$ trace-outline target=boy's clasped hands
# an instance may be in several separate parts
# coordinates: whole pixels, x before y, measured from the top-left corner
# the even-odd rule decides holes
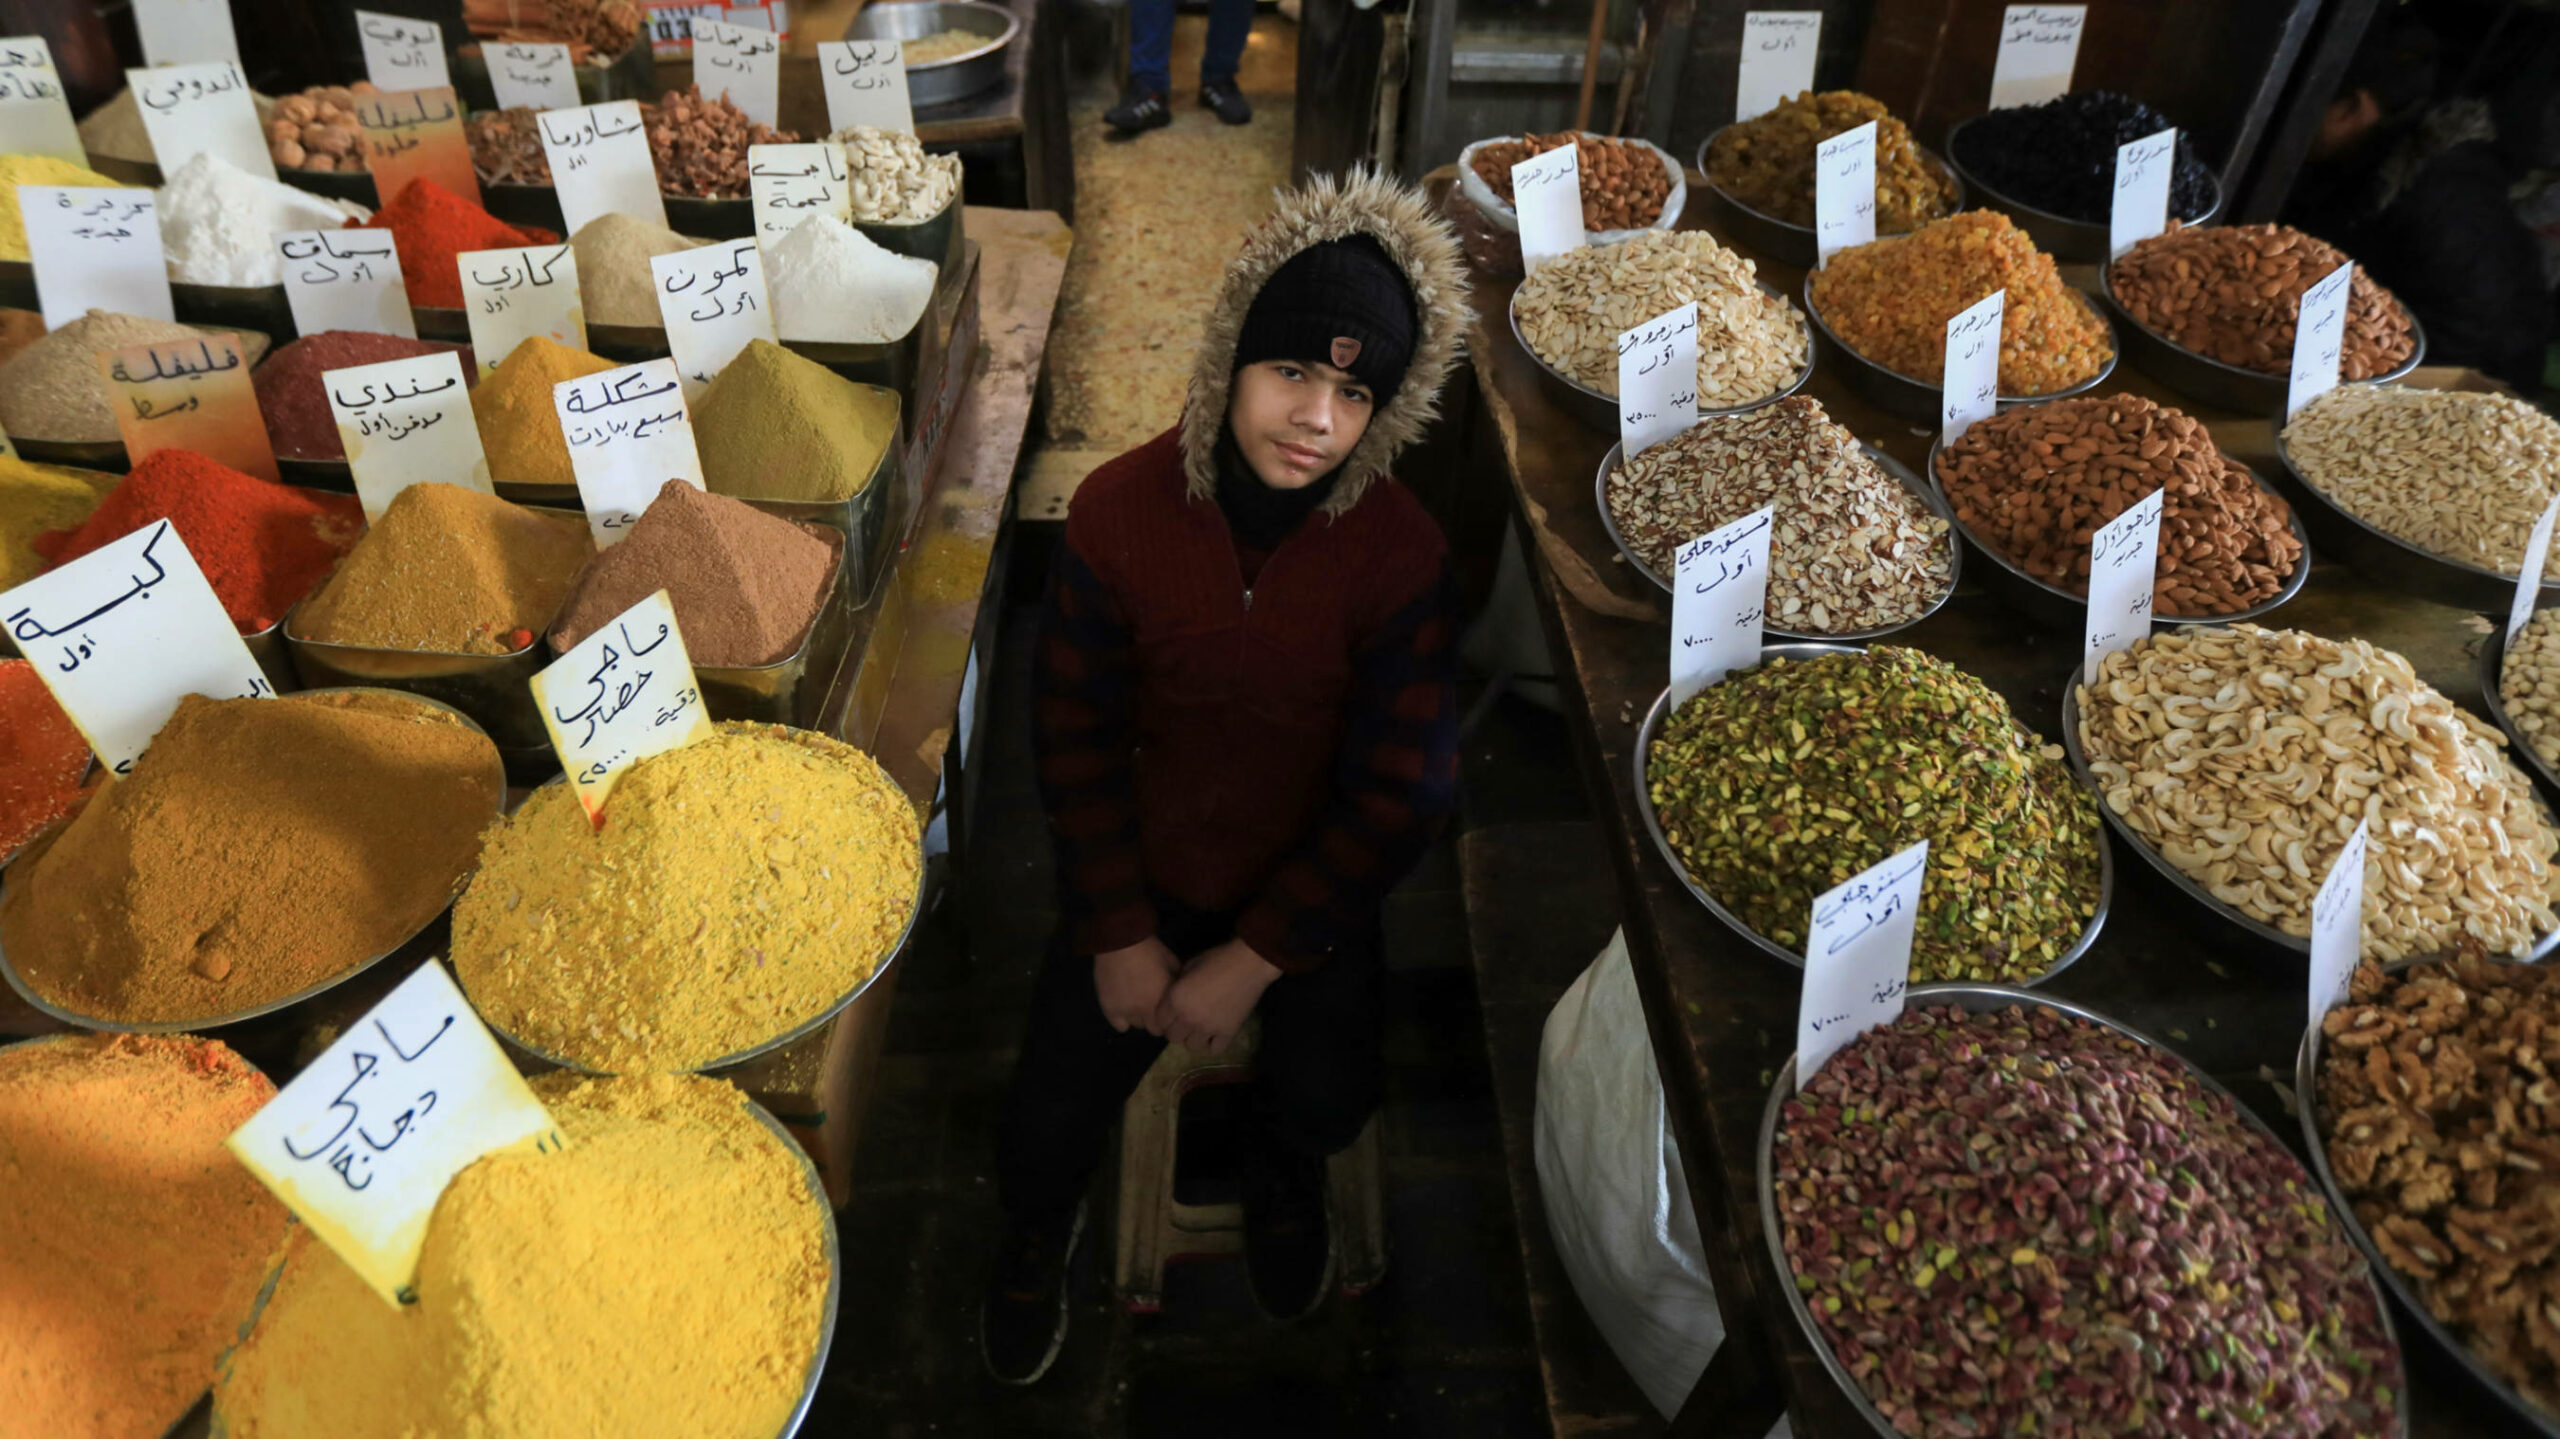
[[[1206,951],[1185,964],[1159,939],[1152,936],[1136,944],[1095,956],[1095,986],[1102,1013],[1117,1031],[1140,1028],[1197,1052],[1221,1054],[1257,1004],[1265,988],[1283,973],[1241,940],[1232,939]]]

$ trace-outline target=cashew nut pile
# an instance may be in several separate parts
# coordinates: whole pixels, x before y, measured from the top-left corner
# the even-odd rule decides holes
[[[912,134],[856,125],[827,137],[845,147],[849,171],[851,219],[871,223],[918,223],[936,217],[958,192],[963,166],[957,155],[929,155]]]
[[[2560,484],[2560,422],[2512,395],[2344,384],[2307,405],[2282,431],[2292,465],[2306,482],[2359,519],[2422,549],[2511,576],[2519,572],[2529,534]]]
[[[2524,776],[2503,753],[2503,738],[2419,680],[2404,658],[2356,639],[2343,644],[2295,631],[2240,625],[2152,635],[2103,661],[2098,684],[2078,687],[2080,740],[2105,803],[2175,867],[2241,913],[2295,936],[2308,936],[2313,896],[2360,818],[2369,822],[2362,953],[2379,961],[2462,951],[2520,954],[2559,924],[2560,875],[2550,862],[2560,842]]]

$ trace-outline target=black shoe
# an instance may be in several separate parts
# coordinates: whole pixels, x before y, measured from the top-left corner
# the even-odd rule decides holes
[[[1121,102],[1106,112],[1104,118],[1107,124],[1125,135],[1132,135],[1171,124],[1172,118],[1166,98],[1161,94],[1133,88],[1125,92]]]
[[[1222,122],[1231,125],[1244,125],[1252,119],[1252,109],[1234,83],[1230,82],[1204,82],[1200,92],[1200,100],[1203,105],[1213,111]]]
[[[1304,1318],[1320,1304],[1331,1281],[1334,1261],[1326,1203],[1326,1166],[1322,1159],[1310,1159],[1267,1140],[1250,1144],[1240,1167],[1247,1269],[1257,1304],[1271,1317],[1286,1321]]]
[[[1047,1373],[1061,1351],[1069,1323],[1068,1275],[1073,1255],[1084,1228],[1087,1210],[1081,1202],[1066,1228],[1043,1231],[1008,1223],[980,1313],[982,1351],[989,1374],[1002,1384],[1031,1386]]]

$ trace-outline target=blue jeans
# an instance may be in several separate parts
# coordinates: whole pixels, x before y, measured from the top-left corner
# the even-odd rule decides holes
[[[1177,0],[1128,0],[1130,12],[1129,74],[1131,87],[1161,95],[1170,94],[1170,55]],[[1254,13],[1254,0],[1209,0],[1208,28],[1200,75],[1202,85],[1234,83]]]

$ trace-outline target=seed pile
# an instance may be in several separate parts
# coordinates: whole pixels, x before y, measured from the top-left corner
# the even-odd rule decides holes
[[[1859,356],[1909,378],[1937,384],[1943,376],[1946,323],[1995,290],[2006,289],[1997,387],[2002,396],[2037,396],[2067,388],[2098,375],[2113,357],[2107,327],[2088,300],[2064,284],[2054,261],[2004,214],[1976,210],[1937,221],[1908,236],[1884,239],[1835,254],[1830,265],[1811,274],[1811,301],[1835,336]]]
[[[1936,459],[1937,475],[1955,512],[1974,540],[2046,583],[2086,597],[2093,532],[2165,485],[2153,611],[2163,617],[2207,617],[2232,613],[2273,599],[2304,558],[2283,501],[2257,484],[2246,466],[2220,453],[2204,423],[2139,395],[2121,394],[2014,408],[1974,424]]]
[[[575,516],[531,510],[466,487],[428,481],[401,490],[321,589],[296,613],[293,634],[330,644],[447,654],[506,655],[526,650],[548,628],[593,548],[588,526]]]
[[[2501,699],[2518,737],[2548,766],[2560,768],[2560,610],[2538,609],[2504,657],[2499,682]]]
[[[1791,303],[1758,287],[1755,265],[1700,231],[1646,231],[1622,244],[1578,249],[1547,263],[1520,284],[1514,301],[1522,337],[1539,358],[1587,388],[1616,396],[1619,335],[1689,301],[1698,303],[1698,404],[1703,408],[1735,407],[1764,400],[1791,385],[1810,363],[1810,337],[1803,317]]]
[[[2173,127],[2173,122],[2160,112],[2131,97],[2108,91],[2072,91],[2043,104],[1991,110],[1967,123],[1951,142],[1952,157],[1974,177],[2007,198],[2068,219],[2104,225],[2112,213],[2118,148]],[[2202,216],[2214,196],[2211,173],[2196,156],[2188,130],[2178,129],[2168,204],[2169,217],[2192,221]]]
[[[1877,122],[1876,169],[1876,226],[1879,234],[1905,234],[1955,210],[1957,194],[1953,179],[1921,152],[1906,126],[1877,99],[1853,91],[1807,92],[1789,98],[1761,116],[1723,128],[1712,140],[1706,160],[1706,178],[1734,199],[1792,225],[1809,228],[1815,223],[1814,159],[1820,143],[1872,121]]]
[[[963,164],[957,155],[929,155],[912,134],[861,125],[835,132],[827,138],[843,145],[848,158],[851,218],[861,223],[918,224],[939,215],[959,192]]]
[[[725,95],[705,100],[697,84],[681,92],[669,91],[654,107],[644,107],[645,126],[661,188],[668,195],[711,198],[742,198],[748,195],[748,147],[755,145],[799,143],[801,136],[754,122]]]
[[[1817,401],[1798,395],[1742,415],[1708,420],[1651,447],[1610,475],[1605,491],[1612,521],[1630,549],[1667,581],[1675,575],[1679,546],[1775,502],[1766,610],[1770,627],[1790,633],[1820,635],[1856,632],[1914,620],[1943,595],[1953,579],[1947,524],[1866,455],[1847,429],[1828,418]]]
[[[1593,233],[1641,228],[1656,224],[1670,193],[1670,178],[1658,154],[1640,143],[1571,132],[1543,136],[1532,134],[1479,147],[1471,162],[1476,173],[1507,207],[1514,203],[1511,170],[1515,164],[1571,143],[1577,148],[1584,230]]]
[[[546,186],[554,183],[540,133],[537,110],[527,106],[473,114],[466,119],[466,134],[477,178],[484,186],[492,184]]]
[[[477,382],[479,370],[469,346],[419,340],[374,332],[333,330],[305,336],[282,347],[252,374],[255,394],[277,456],[312,461],[344,461],[345,453],[322,377],[330,371],[448,351],[457,352],[466,387]]]
[[[933,33],[917,39],[901,42],[902,63],[910,68],[956,58],[987,47],[996,37],[974,31],[948,30]]]
[[[1649,795],[1666,838],[1696,881],[1760,935],[1800,952],[1814,898],[1922,838],[1931,844],[1911,962],[1912,980],[2033,981],[2074,945],[2099,904],[2099,836],[2095,804],[2069,773],[2058,747],[2038,745],[1988,685],[1917,649],[1881,647],[1799,661],[1772,659],[1706,688],[1667,718],[1644,762]]]
[[[2244,625],[2151,635],[2103,660],[2098,684],[2078,687],[2081,744],[2104,802],[2172,865],[2249,918],[2307,938],[2313,896],[2360,818],[2370,825],[2361,952],[2382,961],[2456,951],[2522,952],[2555,927],[2560,881],[2550,862],[2560,845],[2527,781],[2503,752],[2503,738],[2418,679],[2405,658],[2360,640],[2338,643],[2301,632]]]
[[[2360,520],[2423,549],[2512,577],[2519,573],[2530,532],[2560,486],[2560,422],[2525,401],[2507,395],[2344,384],[2308,404],[2282,431],[2287,453],[2301,478]]]
[[[2108,274],[2116,299],[2137,322],[2186,349],[2225,364],[2273,375],[2289,375],[2302,294],[2350,258],[2335,247],[2291,227],[2264,224],[2172,230],[2141,242],[2115,261]],[[2352,275],[2340,363],[2342,380],[2369,380],[2407,362],[2417,350],[2409,314],[2361,265]]]
[[[271,157],[279,169],[362,172],[367,168],[355,106],[380,92],[367,80],[345,86],[317,86],[277,100],[264,117]]]
[[[2550,1315],[2560,1304],[2560,1234],[2551,1221],[2560,1208],[2560,1096],[2548,1068],[2560,1030],[2560,972],[2474,958],[2417,965],[2393,975],[2368,965],[2355,975],[2350,999],[2324,1017],[2318,1115],[2332,1175],[2376,1246],[2432,1313],[2501,1376],[2547,1413],[2560,1414],[2560,1334]]]
[[[1902,1434],[1932,1439],[1984,1436],[2169,1434],[2232,1439],[2335,1439],[2395,1433],[2405,1390],[2399,1357],[2360,1258],[2295,1158],[2171,1055],[2094,1023],[2037,1006],[1977,1013],[1930,1005],[1854,1039],[1782,1107],[1771,1162],[1788,1264],[1824,1338],[1870,1399]]]

